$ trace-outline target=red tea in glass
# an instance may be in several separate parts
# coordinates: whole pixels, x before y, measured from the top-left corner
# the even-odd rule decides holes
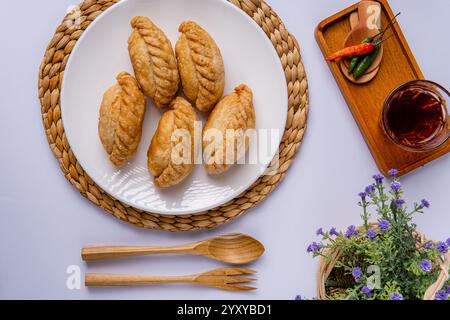
[[[448,123],[448,116],[445,98],[449,97],[448,91],[439,85],[430,81],[416,80],[407,83],[399,87],[392,92],[386,100],[383,112],[383,126],[386,133],[395,143],[406,149],[414,151],[428,151],[436,148],[446,142],[450,135]]]

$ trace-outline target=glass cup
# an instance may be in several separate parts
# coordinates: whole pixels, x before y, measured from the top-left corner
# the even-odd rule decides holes
[[[382,116],[382,124],[385,134],[397,145],[409,151],[420,152],[424,152],[433,150],[443,145],[450,137],[450,128],[449,117],[446,104],[450,97],[450,93],[443,87],[435,82],[424,80],[414,80],[398,86],[387,98],[384,104]]]

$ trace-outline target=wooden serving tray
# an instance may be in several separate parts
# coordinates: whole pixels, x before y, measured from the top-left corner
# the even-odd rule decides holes
[[[380,170],[385,174],[392,168],[398,169],[401,176],[436,159],[450,152],[450,140],[438,149],[431,152],[409,152],[392,143],[384,133],[381,124],[381,115],[384,102],[391,91],[401,84],[411,80],[425,79],[411,51],[398,23],[397,23],[388,34],[394,33],[394,36],[384,43],[384,54],[382,64],[377,76],[369,83],[360,85],[354,84],[347,80],[340,70],[339,63],[329,63],[330,68],[370,150]],[[326,19],[319,24],[315,33],[316,39],[324,55],[327,56],[342,48],[344,40],[350,29],[349,15],[358,10],[358,3]],[[381,18],[382,26],[386,26],[389,21],[394,18],[394,14],[386,0],[378,0],[382,7]]]

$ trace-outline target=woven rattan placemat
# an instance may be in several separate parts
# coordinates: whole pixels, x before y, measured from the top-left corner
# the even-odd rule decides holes
[[[130,207],[110,196],[98,186],[94,182],[85,172],[75,157],[67,140],[61,118],[60,93],[65,66],[76,43],[86,28],[104,11],[117,2],[117,0],[86,0],[81,3],[76,18],[71,14],[67,15],[57,29],[47,48],[39,73],[39,96],[43,121],[49,144],[66,177],[79,191],[85,197],[119,219],[143,228],[171,231],[190,231],[213,228],[238,217],[257,205],[271,193],[282,180],[300,146],[305,133],[308,111],[308,84],[297,41],[286,29],[283,23],[271,7],[261,0],[228,0],[247,13],[265,32],[273,44],[280,58],[285,74],[288,90],[288,115],[286,127],[279,151],[279,168],[275,174],[262,176],[243,194],[224,205],[209,211],[190,215],[176,216],[163,215],[146,212]],[[72,22],[75,18],[77,22],[76,27]]]

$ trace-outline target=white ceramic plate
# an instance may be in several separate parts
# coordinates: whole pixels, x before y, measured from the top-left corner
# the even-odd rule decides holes
[[[123,0],[98,17],[77,42],[68,62],[64,77],[61,96],[62,117],[67,138],[76,157],[89,176],[110,195],[129,205],[147,211],[162,214],[181,215],[205,211],[230,201],[250,187],[265,170],[277,150],[264,151],[257,164],[237,165],[221,177],[209,177],[201,165],[197,165],[190,177],[181,184],[168,190],[157,190],[147,170],[147,150],[162,113],[149,101],[144,124],[143,136],[136,158],[124,168],[118,169],[111,164],[98,136],[98,116],[100,103],[105,90],[114,83],[116,75],[123,70],[133,73],[127,50],[127,40],[131,32],[130,21],[136,15],[148,16],[166,33],[174,46],[179,35],[178,26],[184,20],[194,20],[210,33],[220,48],[225,62],[226,82],[225,93],[230,93],[239,83],[246,83],[253,91],[257,122],[257,129],[276,130],[269,135],[252,142],[250,149],[251,154],[261,153],[261,144],[266,144],[269,138],[277,147],[284,131],[287,114],[287,87],[281,63],[270,41],[259,26],[241,10],[223,0]]]

